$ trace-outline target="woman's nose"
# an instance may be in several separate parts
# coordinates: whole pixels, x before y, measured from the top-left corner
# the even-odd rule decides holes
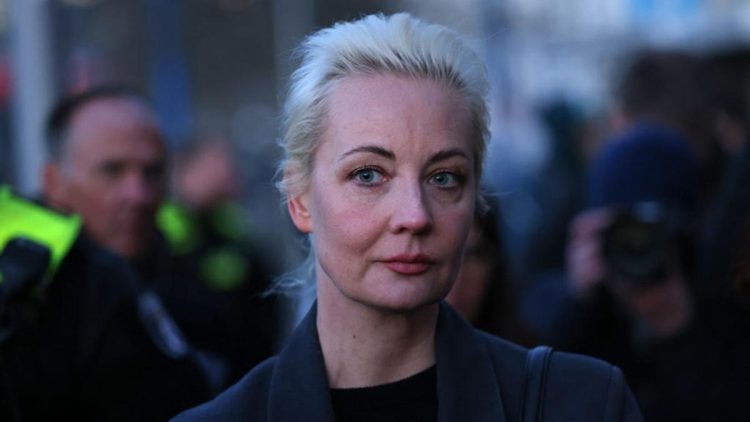
[[[408,186],[402,187],[392,203],[393,208],[392,225],[392,231],[399,234],[403,232],[417,234],[428,232],[432,227],[433,222],[428,200],[422,188],[417,182]]]

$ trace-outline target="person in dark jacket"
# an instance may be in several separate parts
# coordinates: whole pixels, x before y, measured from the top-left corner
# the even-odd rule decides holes
[[[9,189],[0,187],[0,297],[0,421],[46,421],[64,418],[80,421],[163,421],[189,406],[210,398],[208,387],[199,369],[190,358],[190,349],[173,331],[161,308],[147,295],[143,295],[133,270],[119,257],[98,247],[79,231],[80,219],[75,216],[66,216],[12,194]]]
[[[518,316],[518,305],[517,292],[507,265],[507,259],[498,230],[499,212],[490,204],[487,210],[477,213],[466,242],[462,265],[451,290],[446,300],[458,313],[475,327],[481,330],[521,345],[530,346],[539,343],[532,332]]]
[[[700,270],[698,263],[699,172],[697,162],[687,143],[678,132],[650,122],[641,122],[609,140],[592,165],[587,195],[587,209],[579,214],[572,224],[568,255],[569,259],[568,294],[556,321],[554,345],[564,350],[596,356],[622,368],[647,420],[670,421],[747,420],[749,413],[729,390],[743,391],[730,373],[748,373],[738,352],[747,333],[740,320],[700,302],[706,299],[698,294]],[[722,286],[713,279],[711,286],[717,290]]]
[[[242,194],[239,188],[241,178],[235,152],[228,140],[216,137],[199,137],[189,142],[174,154],[173,198],[161,207],[156,219],[169,244],[172,266],[172,279],[177,281],[171,290],[181,293],[192,306],[183,306],[180,321],[196,343],[205,345],[206,349],[226,358],[229,368],[226,387],[237,381],[255,365],[276,352],[276,339],[281,337],[281,297],[267,297],[263,294],[272,280],[272,258],[266,254],[261,255],[261,243],[253,235],[251,220],[241,201]]]
[[[302,63],[294,75],[286,104],[281,185],[295,226],[310,237],[318,300],[280,355],[259,365],[237,384],[211,402],[179,415],[175,420],[338,421],[386,420],[395,421],[517,420],[528,410],[541,410],[543,420],[641,421],[639,410],[618,368],[590,358],[554,352],[546,361],[531,358],[530,373],[547,375],[526,380],[526,350],[473,329],[442,300],[451,288],[461,264],[464,246],[479,202],[478,188],[487,137],[486,72],[481,60],[452,31],[402,14],[390,16],[374,15],[321,30],[308,38],[302,46]]]
[[[62,98],[51,111],[47,124],[47,143],[49,158],[44,171],[44,197],[56,210],[78,213],[82,217],[83,230],[93,241],[125,258],[135,269],[145,289],[155,292],[188,341],[201,352],[199,361],[216,393],[254,365],[274,353],[277,308],[254,298],[257,291],[266,286],[261,271],[249,271],[240,279],[244,286],[232,286],[224,279],[212,286],[194,266],[198,258],[179,254],[172,248],[157,225],[157,216],[165,198],[167,187],[167,153],[165,143],[147,97],[132,88],[116,85],[104,85]],[[244,256],[222,254],[212,266],[223,271],[219,279],[231,270],[228,260],[243,260]]]

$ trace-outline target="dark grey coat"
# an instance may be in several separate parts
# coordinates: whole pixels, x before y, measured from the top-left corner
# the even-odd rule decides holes
[[[436,341],[438,408],[439,421],[518,421],[525,377],[526,349],[474,329],[447,304],[441,302],[437,326]],[[324,364],[316,327],[316,307],[314,306],[292,336],[288,344],[279,355],[264,362],[254,369],[239,382],[210,402],[180,414],[172,421],[335,421]],[[618,368],[592,358],[555,351],[549,364],[544,402],[544,421],[642,421],[638,407]]]

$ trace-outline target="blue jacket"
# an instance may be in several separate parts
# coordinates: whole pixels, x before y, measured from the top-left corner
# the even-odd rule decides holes
[[[509,342],[474,329],[445,303],[441,302],[436,335],[438,421],[517,421],[525,377],[526,350]],[[316,327],[316,306],[313,307],[279,355],[267,360],[255,368],[240,381],[212,401],[178,415],[173,421],[335,421],[324,364]],[[618,368],[592,358],[555,351],[549,364],[544,405],[545,421],[642,421],[639,409]]]

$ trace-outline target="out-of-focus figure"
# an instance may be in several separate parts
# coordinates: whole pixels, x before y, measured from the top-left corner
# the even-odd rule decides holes
[[[0,280],[1,316],[3,320],[0,410],[3,420],[49,420],[64,416],[79,420],[164,420],[186,406],[209,397],[209,388],[191,346],[184,340],[156,294],[145,287],[127,263],[111,251],[130,259],[145,250],[144,244],[155,236],[146,220],[158,203],[163,167],[161,141],[145,101],[134,91],[112,86],[63,100],[51,115],[49,126],[49,156],[44,175],[44,200],[63,214],[13,195],[9,190],[0,190]]]
[[[733,159],[722,186],[706,241],[702,252],[703,274],[700,292],[701,306],[708,317],[715,320],[714,326],[729,345],[730,355],[726,357],[727,365],[727,382],[717,388],[717,395],[728,398],[722,407],[724,414],[748,416],[745,393],[750,386],[750,362],[747,358],[750,352],[750,142],[746,141]]]
[[[608,135],[597,137],[599,147],[592,149],[593,155],[599,149],[608,147],[608,143],[626,137],[628,133],[643,125],[657,125],[674,133],[690,150],[697,167],[695,215],[695,249],[701,245],[700,237],[708,217],[715,207],[715,201],[725,169],[726,151],[719,126],[718,85],[716,69],[707,59],[701,56],[680,51],[664,49],[647,49],[636,51],[626,56],[615,78],[612,89],[613,101],[609,120],[611,128]],[[521,312],[524,318],[543,340],[557,335],[552,328],[563,304],[566,269],[562,263],[557,271],[543,271],[542,276],[534,278],[521,294]],[[540,230],[541,236],[536,237],[535,244],[546,244],[545,232],[556,233],[554,229]],[[706,254],[696,255],[695,261],[703,260]],[[589,224],[587,219],[583,219],[582,230]],[[703,297],[695,297],[694,301],[701,302]],[[545,264],[541,263],[539,270],[545,269]],[[535,256],[531,256],[530,262],[534,262]]]
[[[750,63],[746,52],[741,49],[737,51],[731,50],[717,54],[711,61],[720,76],[714,94],[717,111],[716,128],[723,148],[728,156],[727,166],[715,201],[709,215],[703,249],[701,255],[703,278],[701,300],[711,307],[739,311],[743,306],[737,303],[738,296],[735,272],[741,259],[743,227],[750,209],[750,146],[748,140],[750,121],[750,83]]]
[[[45,200],[57,209],[82,216],[84,230],[94,241],[132,261],[149,254],[158,236],[154,218],[166,190],[166,155],[165,146],[152,111],[146,100],[128,89],[107,87],[82,93],[63,100],[53,111],[47,129],[49,160],[44,170],[43,187]]]
[[[528,346],[535,342],[530,333],[522,324],[517,315],[517,300],[512,282],[509,278],[507,264],[497,226],[497,216],[494,207],[486,211],[478,213],[472,225],[466,242],[463,262],[454,284],[446,299],[455,309],[478,329],[510,340]]]
[[[240,186],[241,178],[235,162],[237,156],[228,140],[216,136],[196,139],[183,148],[176,156],[174,185],[177,196],[180,202],[191,210],[200,211],[205,211],[213,209],[235,202],[239,199],[241,192]]]
[[[645,49],[628,56],[614,86],[614,104],[612,116],[613,134],[618,134],[641,122],[657,123],[678,132],[689,145],[697,161],[700,180],[700,198],[702,207],[708,207],[715,195],[724,171],[726,154],[718,128],[716,98],[718,79],[714,67],[702,56],[681,51],[662,49]]]
[[[262,295],[272,277],[272,272],[253,238],[247,214],[240,203],[241,191],[241,176],[235,161],[237,156],[228,141],[218,138],[195,139],[176,154],[174,177],[175,201],[165,205],[159,212],[158,222],[169,243],[173,255],[175,274],[183,285],[180,293],[190,306],[179,312],[179,319],[191,341],[226,359],[230,370],[224,382],[234,382],[256,364],[273,354],[279,337],[281,304],[275,298]],[[193,312],[196,307],[202,312]]]
[[[622,367],[635,392],[646,418],[659,421],[710,420],[726,399],[706,389],[725,385],[729,362],[726,341],[712,326],[713,321],[697,313],[695,287],[700,274],[697,257],[698,240],[697,225],[699,190],[698,166],[686,141],[675,132],[661,126],[638,125],[612,140],[594,162],[590,176],[586,210],[577,217],[571,226],[568,260],[570,301],[559,319],[554,333],[559,347],[600,357]]]
[[[162,302],[190,343],[199,351],[196,355],[212,386],[217,389],[224,386],[232,369],[229,354],[218,343],[234,337],[221,299],[213,296],[198,284],[191,281],[196,275],[175,252],[157,226],[157,214],[165,198],[167,187],[167,151],[153,112],[146,98],[127,88],[101,87],[64,99],[53,111],[48,127],[49,146],[51,159],[45,170],[44,185],[45,198],[57,209],[80,214],[84,231],[97,243],[124,257],[134,266],[146,290],[154,293],[153,297]],[[213,267],[225,271],[229,265],[225,255],[218,258]],[[247,361],[256,361],[261,358],[246,356]],[[259,346],[266,341],[254,338]]]

